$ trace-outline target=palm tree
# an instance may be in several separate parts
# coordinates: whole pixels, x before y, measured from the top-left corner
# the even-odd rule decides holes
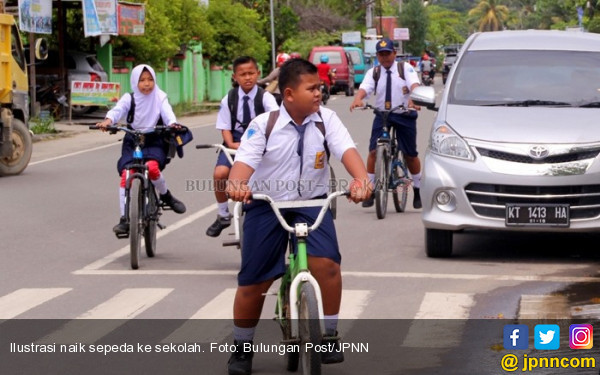
[[[468,15],[476,20],[479,31],[497,31],[502,29],[505,21],[509,15],[509,9],[503,5],[497,5],[495,0],[481,0],[477,6],[469,11]]]

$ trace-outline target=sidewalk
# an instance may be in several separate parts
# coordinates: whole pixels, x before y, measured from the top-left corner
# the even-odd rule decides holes
[[[68,119],[55,122],[54,126],[58,133],[52,134],[41,134],[33,136],[33,153],[31,158],[31,162],[35,162],[54,157],[113,144],[121,144],[122,134],[111,135],[107,133],[103,133],[97,130],[90,130],[89,126],[94,125],[102,119],[97,117],[76,118],[69,123]],[[217,112],[214,112],[181,116],[178,119],[181,123],[191,128],[214,125],[216,120]]]

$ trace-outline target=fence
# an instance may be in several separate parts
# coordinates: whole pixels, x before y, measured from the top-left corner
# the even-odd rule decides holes
[[[209,60],[203,58],[201,44],[186,50],[184,54],[165,63],[163,67],[155,67],[157,83],[162,90],[166,92],[172,105],[180,103],[187,103],[218,102],[223,98],[231,87],[232,70],[211,66]],[[130,72],[136,62],[126,58],[122,59],[114,58],[112,52],[112,45],[108,44],[98,49],[97,56],[99,61],[108,74],[108,81],[119,83],[121,87],[121,94],[132,91],[130,84]]]

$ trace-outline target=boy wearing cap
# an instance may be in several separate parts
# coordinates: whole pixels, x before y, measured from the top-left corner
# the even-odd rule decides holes
[[[233,77],[237,84],[222,100],[217,118],[216,128],[221,131],[224,145],[228,148],[237,149],[242,135],[250,122],[256,115],[278,109],[275,97],[256,85],[260,73],[255,58],[248,56],[242,56],[235,59],[233,63]],[[225,191],[225,186],[231,166],[225,154],[220,151],[213,174],[214,187],[218,208],[218,213],[215,222],[207,229],[206,234],[211,237],[218,237],[223,230],[231,225],[231,216],[229,212],[228,201]]]
[[[365,75],[364,79],[355,95],[350,107],[350,111],[357,107],[364,107],[364,99],[375,93],[375,106],[381,110],[393,108],[401,104],[408,108],[421,109],[414,105],[409,95],[414,88],[420,85],[418,74],[411,65],[405,62],[396,64],[396,51],[392,41],[385,37],[376,44],[376,54],[380,67],[371,68]],[[388,118],[390,124],[396,126],[396,132],[398,144],[405,157],[407,166],[412,176],[414,194],[413,207],[417,209],[422,207],[420,192],[421,164],[418,155],[416,141],[416,120],[418,116],[416,110],[401,114],[391,113]],[[383,125],[383,118],[379,115],[375,115],[371,133],[367,163],[367,168],[370,180],[374,183],[374,176],[377,139],[382,135]],[[374,203],[374,198],[372,197],[362,203],[363,207],[371,207]],[[378,68],[381,74],[373,74]],[[399,72],[399,66],[403,71]]]
[[[350,185],[350,199],[357,202],[367,199],[371,193],[365,166],[348,131],[334,112],[321,106],[320,80],[315,66],[305,59],[292,59],[282,66],[278,80],[284,101],[267,140],[269,119],[275,112],[258,116],[251,123],[244,135],[229,177],[227,192],[232,200],[245,202],[246,217],[244,227],[241,268],[238,274],[238,286],[234,303],[234,343],[237,349],[228,362],[229,375],[251,374],[253,351],[243,351],[247,343],[252,343],[256,326],[259,320],[266,293],[273,282],[284,274],[288,234],[280,225],[269,205],[262,201],[251,202],[252,193],[263,193],[278,201],[291,201],[321,198],[328,193],[329,170],[325,156],[325,141],[333,157],[340,159],[353,179]],[[307,239],[308,262],[310,271],[318,282],[322,293],[325,319],[325,338],[339,349],[339,339],[332,338],[337,335],[337,320],[341,299],[341,260],[332,216],[329,210],[320,226]],[[312,225],[320,208],[286,208],[287,222],[308,221]],[[343,352],[335,350],[321,353],[322,363],[338,363],[343,361]],[[323,123],[324,131],[319,130],[316,123]],[[278,182],[286,181],[284,189]],[[288,188],[293,181],[295,188]]]

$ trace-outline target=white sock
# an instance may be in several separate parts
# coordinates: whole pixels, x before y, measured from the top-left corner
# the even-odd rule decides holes
[[[368,177],[370,182],[374,185],[375,183],[375,174],[373,173],[368,173]]]
[[[218,215],[222,217],[229,217],[228,201],[225,202],[218,202]]]
[[[237,341],[252,341],[255,333],[256,327],[246,328],[239,327],[235,325],[234,324],[233,333],[234,339]]]
[[[152,181],[157,190],[158,190],[159,194],[163,195],[167,193],[167,188],[166,181],[161,173],[157,179]]]
[[[125,199],[126,201],[125,192],[125,188],[120,187],[119,190],[119,200],[120,216],[123,217],[125,216]]]
[[[336,314],[334,315],[324,315],[325,334],[328,336],[335,336],[337,331],[337,326],[339,315],[340,314]]]
[[[420,188],[421,176],[421,172],[420,172],[416,174],[412,174],[413,186],[415,188]]]

